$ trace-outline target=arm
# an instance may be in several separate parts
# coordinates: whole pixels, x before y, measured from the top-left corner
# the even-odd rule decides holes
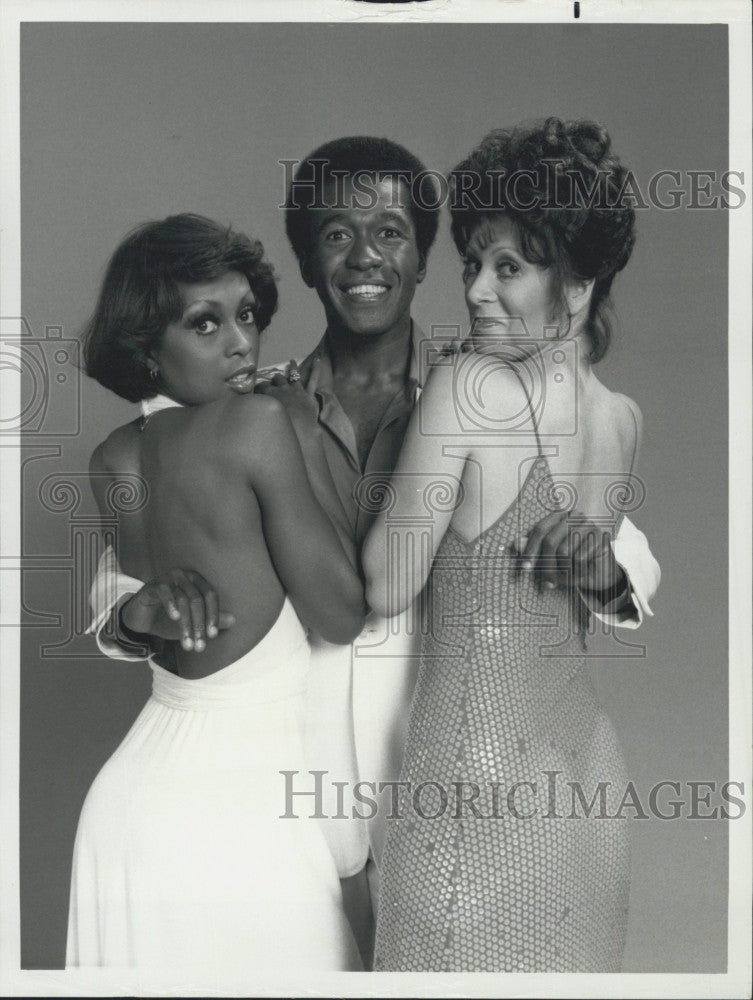
[[[277,400],[261,395],[238,398],[239,405],[253,408],[254,435],[245,434],[250,484],[256,494],[261,510],[264,534],[275,569],[299,616],[328,641],[342,644],[350,642],[362,628],[364,617],[363,589],[361,581],[332,524],[315,497],[308,480],[300,446],[284,406]]]
[[[336,489],[325,454],[321,427],[317,422],[307,435],[299,440],[307,476],[312,490],[317,500],[327,515],[338,536],[341,545],[354,569],[358,566],[355,541],[346,513]]]
[[[446,404],[453,391],[453,369],[450,365],[432,368],[408,426],[395,470],[390,479],[371,486],[371,494],[386,500],[365,539],[362,552],[362,560],[366,581],[367,604],[382,617],[393,617],[410,606],[426,584],[437,549],[449,525],[454,511],[462,500],[462,477],[469,448],[459,435],[454,408]],[[431,522],[427,525],[427,490],[434,487],[444,492],[446,502],[431,510]],[[453,445],[451,456],[444,451],[450,437]]]
[[[90,604],[94,617],[86,633],[95,635],[98,647],[103,654],[109,657],[133,661],[146,659],[150,654],[148,637],[143,637],[143,641],[125,631],[120,620],[120,611],[124,603],[141,589],[143,581],[125,574],[120,568],[114,547],[108,545],[99,559],[97,571],[90,590]],[[90,482],[100,513],[103,517],[110,514],[106,499],[106,487],[111,481],[112,474],[108,457],[109,439],[97,447],[90,458],[89,469]]]
[[[315,496],[329,518],[352,565],[357,566],[356,548],[350,523],[337,491],[325,453],[322,427],[318,419],[318,403],[303,387],[300,381],[291,384],[282,372],[278,371],[271,376],[271,381],[257,387],[257,393],[273,397],[283,404],[297,436],[302,453],[308,479]],[[295,362],[291,361],[287,368],[295,367]],[[314,368],[319,362],[318,357],[313,364]]]
[[[591,608],[598,617],[613,624],[618,624],[631,628],[637,628],[646,616],[654,615],[649,605],[657,590],[661,579],[660,566],[651,551],[645,534],[638,530],[626,516],[621,524],[613,545],[615,560],[626,575],[633,613],[627,616],[616,607]]]
[[[547,515],[530,532],[521,555],[521,570],[535,573],[539,585],[545,588],[575,586],[581,598],[591,613],[608,624],[632,628],[638,628],[646,615],[653,615],[649,605],[660,581],[660,568],[649,548],[646,537],[625,516],[614,539],[586,517],[570,511],[563,511]],[[576,552],[570,550],[570,529],[576,520],[584,542]]]
[[[120,569],[114,549],[108,545],[99,560],[96,575],[91,586],[90,601],[93,617],[86,634],[94,634],[100,651],[108,657],[132,661],[147,659],[149,653],[148,642],[138,642],[136,636],[127,634],[120,626],[120,610],[124,602],[142,588],[143,582],[124,573]]]
[[[363,555],[367,584],[367,602],[380,614],[391,618],[409,606],[425,586],[438,548],[453,517],[464,498],[463,478],[469,459],[481,469],[492,460],[495,464],[495,476],[512,484],[517,482],[521,451],[505,447],[496,428],[514,425],[517,446],[522,438],[536,443],[528,400],[519,378],[504,362],[492,356],[472,353],[438,361],[432,368],[408,428],[394,475],[384,490],[392,506],[381,511],[365,540]],[[483,419],[468,424],[467,413],[478,413],[479,404],[483,406]],[[494,490],[483,498],[487,505],[496,504]],[[483,403],[476,396],[483,386]],[[479,436],[484,423],[487,429]]]

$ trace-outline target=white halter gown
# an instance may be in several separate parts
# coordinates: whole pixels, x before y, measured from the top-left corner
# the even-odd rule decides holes
[[[362,967],[343,909],[338,871],[319,824],[296,807],[297,818],[285,819],[285,770],[306,772],[301,736],[302,701],[309,651],[304,631],[287,597],[275,624],[257,646],[234,663],[203,679],[181,679],[153,662],[153,694],[122,743],[97,776],[84,803],[75,843],[67,944],[67,967],[124,966],[170,969],[213,968],[241,972],[287,969],[348,970]]]

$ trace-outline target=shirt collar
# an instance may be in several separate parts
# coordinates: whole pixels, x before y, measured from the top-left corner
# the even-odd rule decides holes
[[[301,365],[306,389],[311,393],[318,393],[324,398],[333,394],[334,377],[332,367],[332,361],[325,334],[316,347]],[[423,366],[419,362],[420,345],[425,336],[418,324],[411,318],[411,332],[408,376],[406,390],[415,397],[422,387],[421,376]]]
[[[161,410],[176,407],[180,407],[184,405],[165,395],[158,395],[148,399],[143,399],[140,404],[143,416],[148,417]]]

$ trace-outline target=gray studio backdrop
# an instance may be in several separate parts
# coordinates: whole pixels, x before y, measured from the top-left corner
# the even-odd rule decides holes
[[[264,339],[262,361],[283,360],[306,353],[324,332],[318,299],[301,281],[282,229],[283,159],[301,157],[324,140],[351,133],[385,134],[406,145],[432,167],[446,171],[491,128],[549,114],[594,118],[609,126],[616,149],[645,185],[656,170],[727,170],[727,28],[718,26],[460,25],[67,24],[22,25],[22,303],[38,355],[47,362],[49,410],[36,415],[24,455],[24,605],[27,617],[22,668],[21,735],[21,906],[24,967],[56,967],[63,964],[72,844],[80,808],[89,784],[129,727],[150,691],[149,668],[99,658],[92,639],[84,636],[81,605],[94,558],[93,503],[84,477],[91,450],[112,428],[133,418],[138,410],[83,377],[69,364],[81,326],[92,308],[107,257],[125,232],[142,221],[181,211],[202,212],[260,236],[280,274],[281,307]],[[639,237],[632,261],[615,284],[618,333],[598,373],[609,386],[636,398],[645,415],[645,442],[639,469],[649,494],[632,519],[647,533],[664,572],[653,619],[628,639],[645,645],[645,656],[603,659],[598,668],[599,692],[623,742],[631,776],[641,790],[662,779],[724,781],[727,775],[727,221],[724,211],[639,211]],[[726,966],[727,828],[725,821],[633,820],[634,860],[626,970],[721,972]],[[413,312],[424,328],[465,323],[460,271],[445,217]],[[36,392],[43,383],[25,373],[24,392]]]

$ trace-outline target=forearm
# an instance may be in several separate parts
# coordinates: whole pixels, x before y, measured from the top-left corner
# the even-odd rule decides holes
[[[660,568],[650,549],[646,536],[633,525],[626,516],[622,521],[613,545],[614,556],[621,573],[620,585],[605,592],[581,591],[581,596],[592,613],[605,622],[629,628],[638,628],[645,618],[653,615],[650,605],[659,585],[661,577]]]
[[[579,587],[579,593],[589,612],[604,620],[610,620],[612,624],[625,624],[637,626],[642,619],[633,599],[633,595],[629,578],[623,567],[618,565],[618,578],[614,584],[602,590],[589,590]]]
[[[357,552],[351,525],[336,488],[325,453],[321,429],[317,427],[307,434],[305,441],[301,441],[301,447],[308,479],[315,497],[326,514],[336,532],[344,551],[353,567],[357,567]]]
[[[132,630],[124,623],[122,613],[123,608],[134,595],[126,593],[111,610],[108,618],[101,631],[112,642],[120,649],[132,656],[143,658],[148,657],[159,650],[161,646],[161,640],[143,633],[138,633]]]
[[[636,527],[626,516],[614,541],[615,558],[627,575],[634,602],[642,614],[650,617],[653,613],[650,607],[658,589],[661,579],[661,572],[659,564],[651,551],[646,535]]]
[[[93,614],[92,622],[87,631],[95,636],[100,651],[107,657],[134,661],[145,659],[149,654],[148,644],[145,639],[125,630],[120,619],[120,611],[125,603],[142,588],[143,582],[122,572],[113,548],[109,545],[101,556],[90,594],[90,603]]]

